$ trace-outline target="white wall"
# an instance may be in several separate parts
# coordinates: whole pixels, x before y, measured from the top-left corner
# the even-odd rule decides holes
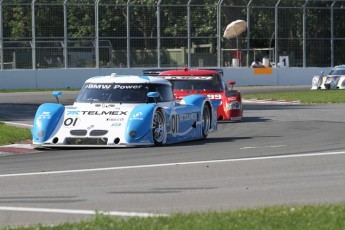
[[[0,71],[0,89],[17,89],[62,88],[80,88],[86,79],[94,76],[105,75],[112,73],[127,75],[141,75],[143,68],[113,68],[91,69],[83,69],[49,69],[27,70],[6,70]],[[254,74],[254,70],[250,68],[240,68],[224,67],[224,81],[235,80],[237,86],[270,85],[284,86],[291,85],[311,85],[312,76],[319,74],[322,70],[327,74],[332,68],[272,68],[272,74]]]

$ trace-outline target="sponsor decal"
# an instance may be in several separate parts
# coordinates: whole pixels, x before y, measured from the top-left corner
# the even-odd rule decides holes
[[[197,113],[188,113],[184,114],[180,114],[178,117],[180,121],[186,121],[193,120],[197,120]]]
[[[142,114],[142,112],[139,112],[135,114],[134,113],[133,118],[140,117]]]
[[[138,112],[134,114],[133,114],[131,118],[129,119],[132,120],[143,120],[143,116],[142,118],[143,113],[142,112]]]
[[[183,98],[184,97],[176,94],[174,94],[175,101],[176,100],[182,100]]]
[[[81,115],[127,115],[128,111],[67,111],[67,115],[74,115],[76,116]]]
[[[38,119],[51,119],[51,115],[50,112],[43,112],[39,115]]]
[[[124,121],[124,118],[107,118],[106,121],[116,122],[120,122]]]
[[[75,110],[71,110],[73,111],[70,110],[68,112],[67,110],[67,115],[69,115],[74,116],[72,115],[78,116],[79,115],[79,111]]]
[[[81,111],[82,115],[127,115],[127,112],[129,111]]]
[[[122,125],[121,123],[112,123],[112,125],[110,126],[114,127],[118,127]]]
[[[84,87],[87,89],[110,89],[112,85],[110,84],[89,84]]]
[[[142,85],[127,85],[127,84],[125,85],[115,84],[113,88],[116,89],[121,89],[119,90],[126,89],[140,89],[144,86]]]

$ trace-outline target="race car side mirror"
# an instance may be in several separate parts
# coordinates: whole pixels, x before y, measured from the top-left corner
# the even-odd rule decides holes
[[[159,92],[151,92],[147,93],[148,100],[150,98],[153,98],[155,103],[157,103],[157,98],[161,96],[160,95]]]
[[[231,84],[231,89],[230,90],[234,89],[233,88],[233,86],[236,82],[234,80],[230,80],[228,83],[230,86]]]
[[[56,99],[58,104],[60,104],[59,99],[59,98],[62,94],[62,92],[60,91],[53,91],[52,94]]]
[[[321,76],[324,76],[324,71],[321,71]]]

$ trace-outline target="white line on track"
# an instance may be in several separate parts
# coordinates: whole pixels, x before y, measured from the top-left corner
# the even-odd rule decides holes
[[[235,162],[242,161],[267,160],[272,159],[297,158],[298,157],[310,157],[321,156],[334,155],[345,154],[345,151],[341,151],[337,152],[312,153],[306,154],[287,155],[275,156],[259,157],[247,158],[233,159],[221,160],[203,161],[189,162],[173,163],[150,165],[128,166],[119,167],[101,168],[90,169],[72,170],[61,171],[43,172],[28,173],[14,174],[6,174],[0,175],[0,177],[29,176],[30,175],[42,175],[53,174],[72,173],[84,172],[101,171],[114,170],[125,169],[142,168],[159,167],[181,165],[203,164],[210,163]],[[106,215],[116,216],[131,217],[144,217],[165,216],[169,216],[166,214],[142,213],[136,212],[105,211],[82,210],[64,209],[42,208],[18,207],[14,207],[0,206],[0,211],[9,211],[28,212],[51,213],[73,214],[86,215],[95,215],[96,213],[100,213]]]
[[[11,211],[30,212],[51,213],[75,214],[86,215],[94,215],[98,213],[105,215],[117,216],[132,217],[153,217],[164,216],[168,216],[167,214],[163,214],[145,213],[131,212],[105,211],[100,211],[84,210],[64,209],[60,209],[42,208],[38,208],[18,207],[14,207],[0,206],[0,211]]]
[[[288,145],[274,145],[270,146],[251,146],[239,148],[242,150],[246,149],[250,149],[265,148],[276,148],[285,147]]]
[[[328,152],[314,153],[298,154],[290,155],[268,156],[261,157],[241,158],[235,159],[213,160],[204,161],[184,162],[169,163],[161,164],[146,165],[128,166],[113,167],[101,168],[82,169],[72,170],[54,171],[46,172],[37,172],[27,173],[5,174],[0,174],[0,178],[7,177],[32,176],[39,175],[48,175],[59,174],[76,173],[89,172],[104,171],[115,170],[128,169],[147,168],[160,167],[164,167],[180,165],[189,165],[202,164],[217,163],[232,162],[249,161],[262,160],[283,159],[287,158],[310,157],[322,156],[333,155],[338,155],[345,154],[345,151],[340,151],[338,152]]]
[[[284,101],[276,100],[278,101],[270,100],[263,100],[253,99],[249,99],[247,100],[242,100],[243,103],[247,103],[262,104],[268,104],[285,105],[289,105],[289,104],[293,105],[298,104],[302,104],[298,101]]]

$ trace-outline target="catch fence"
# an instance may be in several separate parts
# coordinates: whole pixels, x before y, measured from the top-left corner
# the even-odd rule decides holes
[[[272,67],[332,67],[345,62],[343,55],[345,47],[345,2],[341,0],[184,0],[175,1],[171,0],[49,0],[0,0],[0,69],[86,68],[104,68],[159,67],[248,67],[256,56]],[[236,20],[243,20],[247,22],[247,30],[236,37],[228,39],[222,37],[228,24]]]

